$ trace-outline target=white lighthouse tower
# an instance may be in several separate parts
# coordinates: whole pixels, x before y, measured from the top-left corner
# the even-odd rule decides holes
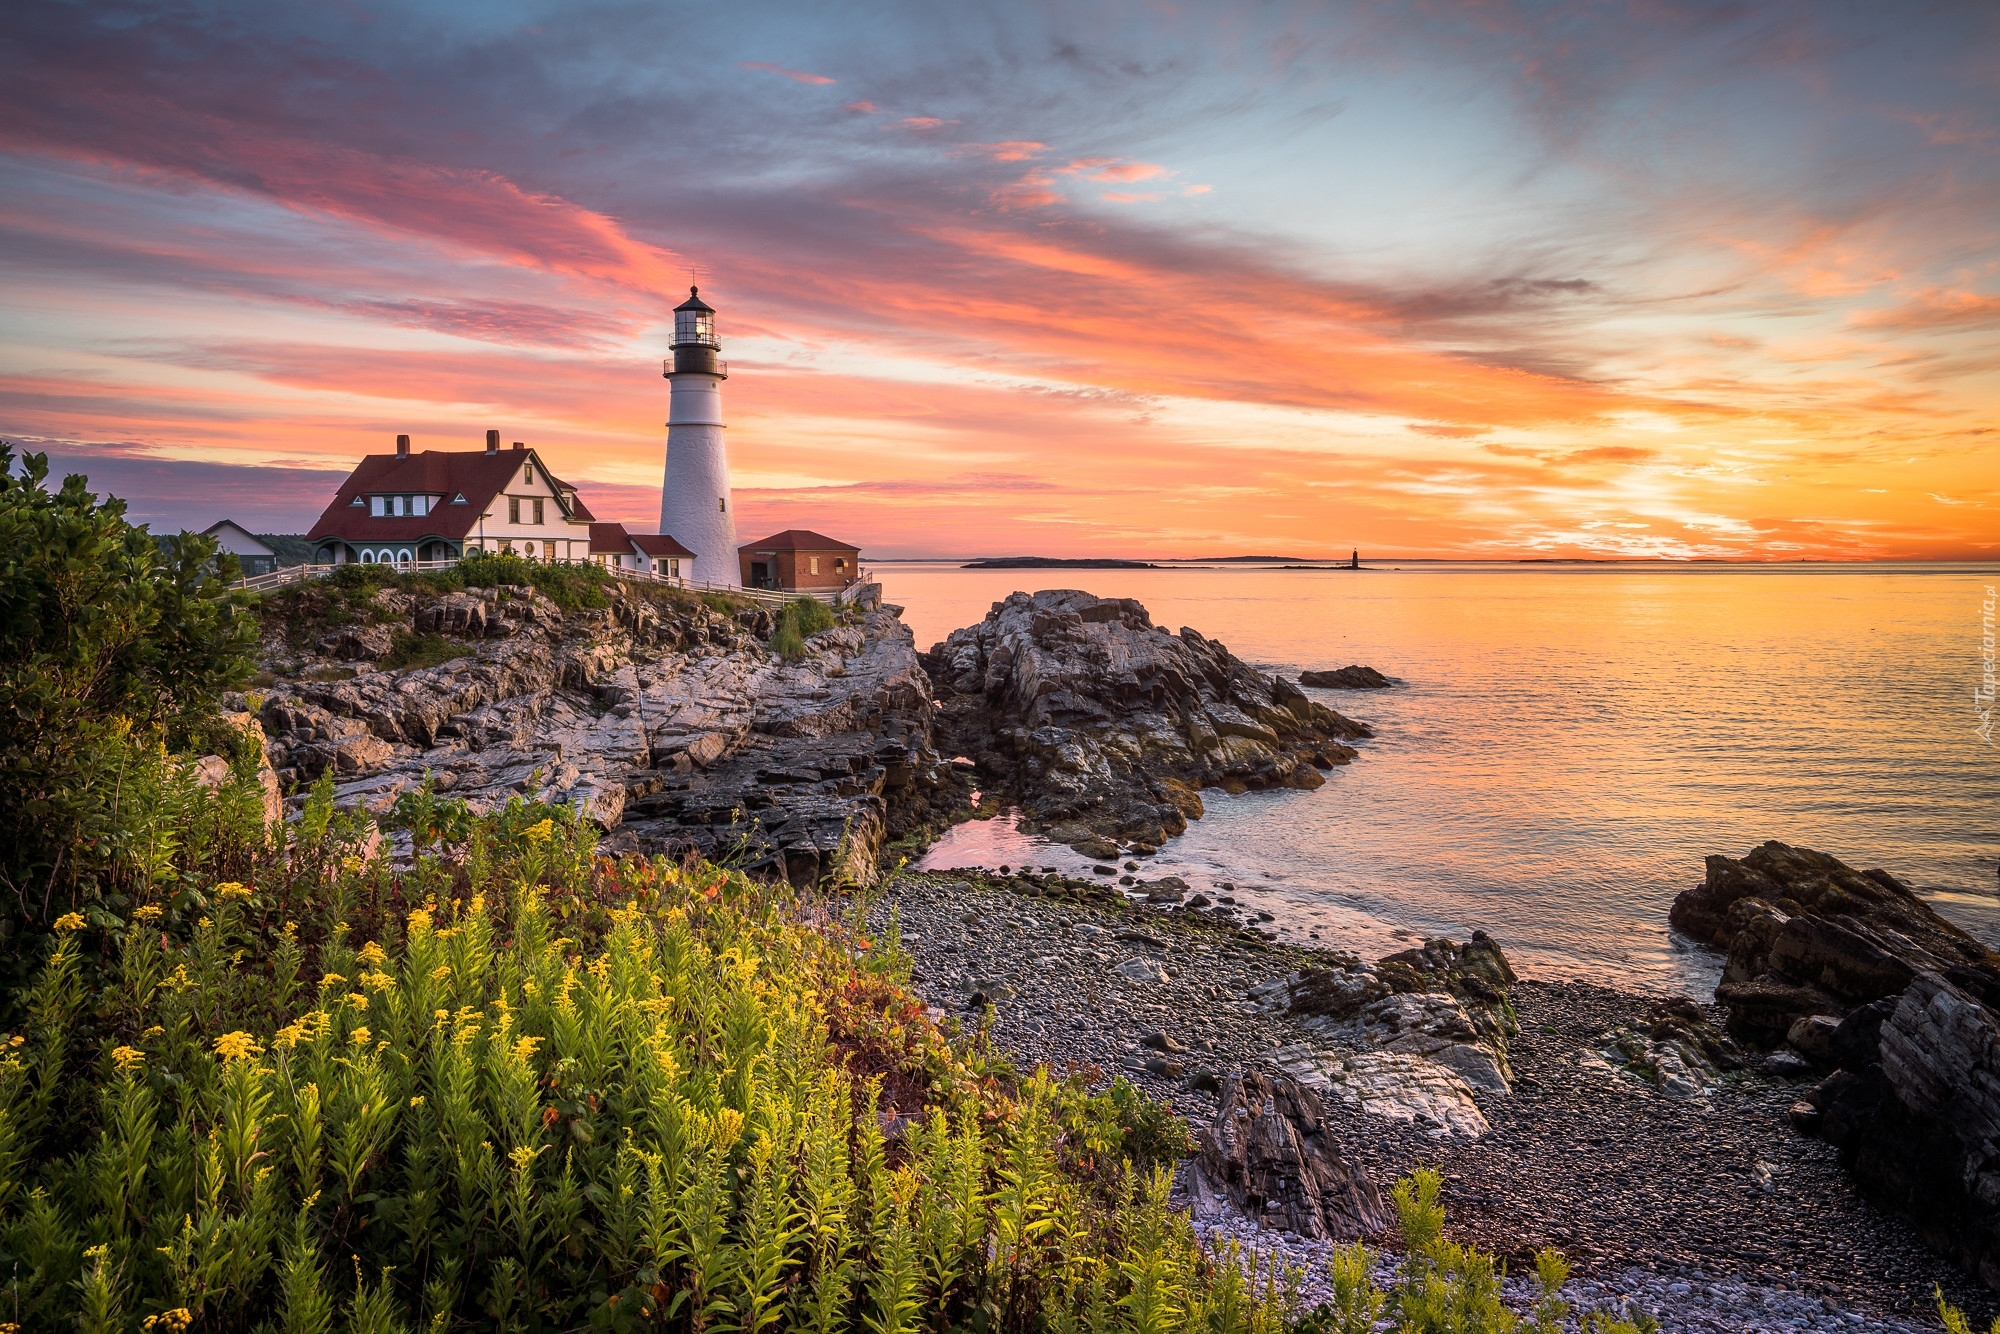
[[[741,586],[720,392],[727,368],[720,360],[714,309],[700,299],[697,287],[691,287],[689,299],[676,308],[671,357],[663,372],[671,387],[660,531],[673,537],[695,554],[694,577],[701,582]]]

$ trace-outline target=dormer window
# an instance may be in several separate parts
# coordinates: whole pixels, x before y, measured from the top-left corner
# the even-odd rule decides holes
[[[451,503],[462,505],[468,503],[463,493],[456,493]]]
[[[370,511],[371,517],[384,517],[386,512],[385,497],[377,495],[370,497]]]
[[[534,478],[533,465],[531,461],[524,465],[523,480],[523,484],[533,484]]]
[[[402,517],[405,512],[405,498],[399,495],[391,498],[392,507],[391,514],[395,517]]]
[[[411,512],[413,516],[422,517],[428,514],[430,506],[428,496],[419,495],[411,497]]]

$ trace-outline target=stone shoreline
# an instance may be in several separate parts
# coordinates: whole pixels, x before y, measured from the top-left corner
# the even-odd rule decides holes
[[[1670,1330],[1936,1329],[1932,1284],[1983,1321],[1992,1298],[1922,1244],[1908,1225],[1860,1197],[1826,1144],[1793,1133],[1785,1114],[1808,1083],[1744,1071],[1691,1096],[1672,1096],[1598,1058],[1612,1028],[1643,1029],[1656,999],[1583,984],[1523,982],[1511,989],[1520,1029],[1509,1045],[1513,1091],[1469,1090],[1490,1129],[1477,1138],[1348,1108],[1332,1118],[1339,1149],[1383,1186],[1418,1164],[1444,1172],[1453,1234],[1508,1256],[1516,1273],[1538,1245],[1555,1244],[1572,1259],[1580,1304],[1632,1299]],[[1294,1069],[1300,1045],[1326,1047],[1324,1035],[1270,1000],[1273,982],[1299,969],[1351,962],[1351,956],[1276,941],[1236,923],[1133,901],[1103,885],[968,870],[893,875],[871,909],[879,929],[893,908],[913,963],[913,988],[939,1010],[975,1023],[978,1003],[992,1003],[994,1042],[1017,1060],[1106,1077],[1121,1074],[1199,1126],[1216,1114],[1215,1078],[1233,1070]],[[1239,1214],[1202,1225],[1306,1262],[1324,1259],[1325,1246],[1259,1229]]]

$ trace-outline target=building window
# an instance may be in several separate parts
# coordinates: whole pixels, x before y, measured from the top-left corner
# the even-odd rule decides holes
[[[517,524],[521,522],[521,503],[519,497],[508,497],[508,522]]]
[[[533,465],[531,461],[524,465],[523,480],[523,484],[533,484],[534,478]]]
[[[817,555],[809,556],[809,573],[816,576],[820,574],[820,559]]]
[[[544,500],[538,497],[533,500],[533,521],[536,526],[544,525]],[[550,547],[551,553],[554,548]]]
[[[363,507],[366,503],[365,498],[357,494],[351,502],[351,506],[356,507]]]
[[[499,550],[501,555],[509,555],[513,554],[510,540],[502,539],[499,543]]]
[[[726,512],[726,497],[721,497],[718,501],[718,506],[719,512]]]
[[[463,493],[457,493],[454,497],[451,503],[456,504],[464,504],[468,503]]]
[[[669,577],[679,578],[680,573],[678,559],[670,559],[669,563]]]
[[[544,560],[551,563],[555,562],[555,544],[551,542],[543,542],[543,552]],[[537,510],[539,511],[540,505],[537,501]],[[537,519],[538,523],[540,517],[538,512]]]
[[[414,496],[412,500],[412,514],[419,517],[427,516],[429,508],[428,496]]]
[[[385,498],[381,496],[372,496],[370,500],[370,509],[371,517],[383,517],[385,513]]]
[[[846,562],[844,558],[835,557],[834,568],[836,572],[843,572],[846,568]]]

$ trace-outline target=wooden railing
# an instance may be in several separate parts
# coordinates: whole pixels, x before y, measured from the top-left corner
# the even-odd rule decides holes
[[[655,584],[697,592],[715,592],[765,605],[781,605],[807,596],[836,607],[844,605],[874,580],[866,569],[854,580],[839,590],[766,590],[669,576],[646,570],[576,561],[550,563],[586,565],[629,581]],[[280,568],[270,573],[240,579],[231,587],[251,591],[269,591],[330,574],[341,566],[330,564],[305,564]],[[458,564],[457,559],[389,563],[397,572],[416,573],[449,569]]]

